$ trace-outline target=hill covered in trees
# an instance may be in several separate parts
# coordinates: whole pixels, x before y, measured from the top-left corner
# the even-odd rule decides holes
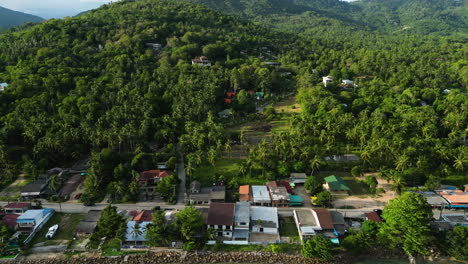
[[[0,30],[3,30],[29,22],[40,22],[44,20],[45,19],[40,18],[40,17],[20,12],[11,10],[6,8],[0,7]]]
[[[186,0],[192,2],[202,4],[226,13],[249,19],[261,24],[272,25],[279,29],[297,33],[303,33],[307,35],[322,34],[335,34],[335,38],[340,34],[350,34],[356,30],[373,31],[388,33],[397,33],[438,34],[447,35],[460,32],[467,33],[468,23],[468,9],[466,2],[449,0],[438,1],[424,0],[393,0],[389,1],[371,0],[348,2],[333,0],[248,0]]]

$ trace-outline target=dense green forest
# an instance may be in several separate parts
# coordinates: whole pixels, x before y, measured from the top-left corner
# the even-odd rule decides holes
[[[244,118],[255,111],[255,98],[246,91],[263,92],[268,99],[277,95],[296,92],[303,109],[302,114],[292,119],[290,131],[274,134],[272,145],[267,142],[249,147],[249,155],[239,170],[239,177],[270,179],[283,177],[293,170],[313,171],[323,156],[355,152],[362,157],[361,169],[379,171],[384,176],[395,179],[402,187],[428,184],[437,185],[446,175],[466,173],[467,161],[466,137],[468,124],[467,104],[468,66],[466,36],[443,37],[411,35],[373,35],[360,29],[343,39],[280,33],[267,27],[186,2],[165,0],[146,0],[142,1],[124,1],[104,6],[77,17],[60,20],[51,19],[41,24],[13,30],[0,35],[0,81],[9,83],[8,88],[0,94],[0,162],[3,185],[12,182],[20,171],[32,178],[45,169],[56,166],[63,166],[86,156],[91,156],[91,169],[86,181],[85,199],[99,200],[103,193],[97,190],[118,188],[117,200],[132,200],[126,194],[135,194],[135,171],[150,169],[157,161],[174,165],[176,143],[187,158],[189,171],[204,162],[214,163],[232,137],[225,132],[226,121],[218,119],[217,112],[232,107],[237,118]],[[359,10],[357,4],[323,2],[323,8]],[[191,60],[203,54],[211,60],[212,67],[191,66]],[[340,79],[354,79],[358,85],[353,90],[339,87]],[[238,91],[237,101],[231,104],[225,103],[225,92]],[[336,81],[324,88],[321,82],[321,76],[331,74]],[[270,10],[253,5],[247,9],[255,16]],[[290,7],[273,5],[275,12],[282,10],[301,11]],[[274,60],[282,65],[278,69],[263,62]],[[161,43],[162,50],[152,48],[148,43]],[[227,7],[237,9],[241,5],[230,5],[224,2]]]
[[[3,30],[30,22],[40,22],[44,20],[45,19],[40,18],[40,17],[16,11],[11,10],[6,8],[0,7],[0,31]]]
[[[251,20],[257,23],[274,27],[278,29],[310,36],[319,34],[331,38],[345,38],[357,31],[367,32],[372,31],[383,33],[392,33],[449,35],[468,32],[468,7],[466,0],[462,1],[445,0],[441,1],[425,0],[390,0],[368,0],[349,2],[333,0],[221,0],[183,0],[205,5],[223,12]]]

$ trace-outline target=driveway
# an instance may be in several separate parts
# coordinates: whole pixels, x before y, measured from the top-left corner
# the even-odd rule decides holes
[[[301,196],[303,200],[303,207],[310,208],[312,208],[312,205],[310,199],[311,196],[307,193],[303,185],[296,185],[296,186],[294,189],[294,194]]]
[[[177,170],[178,172],[178,177],[180,180],[178,197],[177,201],[177,205],[182,205],[186,204],[184,203],[186,188],[186,176],[184,164],[184,160],[183,155],[180,150],[178,146],[177,148],[177,152],[178,151],[180,155],[180,159]]]

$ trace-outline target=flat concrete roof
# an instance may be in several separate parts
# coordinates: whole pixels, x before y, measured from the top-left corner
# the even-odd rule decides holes
[[[299,224],[301,227],[304,226],[318,226],[318,225],[313,214],[311,210],[295,210]]]

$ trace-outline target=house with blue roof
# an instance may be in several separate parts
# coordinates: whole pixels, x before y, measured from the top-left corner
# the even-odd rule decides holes
[[[18,217],[16,221],[18,228],[17,230],[23,234],[29,234],[34,233],[41,229],[53,215],[55,212],[53,209],[47,208],[45,209],[38,209],[28,210],[24,213]]]

